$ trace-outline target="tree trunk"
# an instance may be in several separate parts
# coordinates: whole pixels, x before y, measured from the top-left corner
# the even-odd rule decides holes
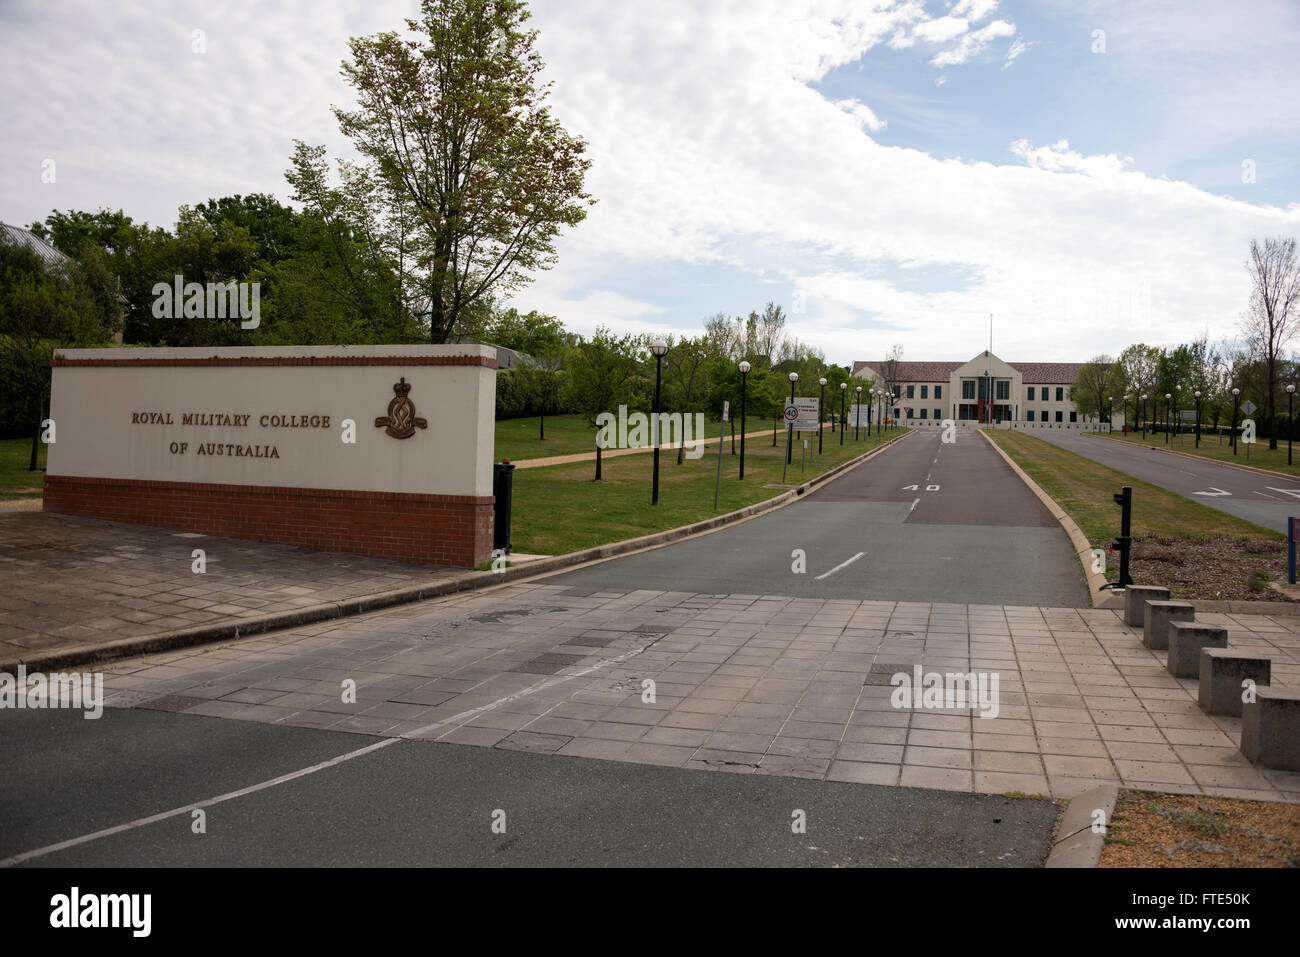
[[[774,419],[774,424],[772,444],[773,447],[776,447],[777,429],[777,424],[780,420]]]
[[[36,411],[35,428],[33,434],[28,471],[34,472],[38,470],[38,460],[40,437],[42,429],[43,413],[43,398],[38,394],[36,401]]]
[[[539,440],[544,440],[544,412],[539,414]]]

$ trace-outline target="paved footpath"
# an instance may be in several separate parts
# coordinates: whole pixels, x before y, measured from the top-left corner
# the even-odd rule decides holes
[[[1300,479],[1230,467],[1213,461],[1168,453],[1097,436],[1048,430],[1031,434],[1082,456],[1176,493],[1270,529],[1286,533],[1288,516],[1300,515]],[[1240,457],[1243,464],[1247,464],[1244,453]],[[1140,496],[1134,507],[1140,509]]]
[[[453,577],[462,571],[265,543],[224,538],[33,511],[0,511],[0,661],[18,660],[37,653],[120,639],[140,638],[235,619],[247,619]],[[205,552],[206,572],[195,574],[192,553],[197,548]]]

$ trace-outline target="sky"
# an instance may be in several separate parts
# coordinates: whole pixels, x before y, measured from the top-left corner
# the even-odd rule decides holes
[[[515,295],[514,305],[555,315],[573,330],[695,335],[715,312],[742,316],[772,300],[787,309],[791,333],[838,363],[880,359],[897,343],[908,360],[964,360],[989,347],[1009,361],[1081,361],[1141,341],[1158,345],[1234,337],[1251,288],[1244,265],[1251,238],[1300,235],[1300,5],[1290,0],[1141,0],[535,0],[530,6],[556,118],[590,145],[587,189],[598,199],[586,221],[560,236],[558,264]],[[355,102],[339,71],[349,37],[403,29],[416,0],[229,0],[223,3],[0,0],[0,220],[25,226],[57,209],[121,209],[138,221],[172,227],[179,207],[223,195],[269,192],[288,202],[287,169],[295,138],[348,153],[329,106]]]

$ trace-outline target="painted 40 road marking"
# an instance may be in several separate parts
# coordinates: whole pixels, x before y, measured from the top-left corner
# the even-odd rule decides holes
[[[940,490],[940,485],[934,484],[932,485],[926,485],[924,489],[928,492],[931,492]],[[902,487],[902,490],[917,491],[920,489],[920,485],[916,484]]]

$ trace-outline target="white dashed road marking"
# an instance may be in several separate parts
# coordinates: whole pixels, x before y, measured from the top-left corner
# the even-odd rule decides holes
[[[866,553],[860,552],[821,575],[817,576],[815,580],[822,580],[834,574],[861,558]]]

